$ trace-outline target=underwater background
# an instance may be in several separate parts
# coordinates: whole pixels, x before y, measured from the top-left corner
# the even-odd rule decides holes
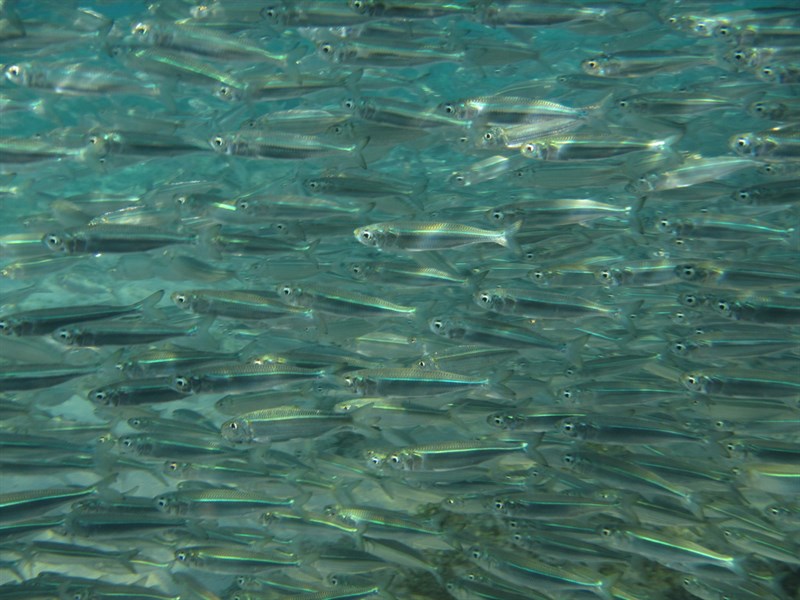
[[[0,599],[551,599],[800,599],[800,277],[798,223],[800,176],[800,11],[791,1],[522,2],[165,0],[153,2],[0,1],[0,562]]]

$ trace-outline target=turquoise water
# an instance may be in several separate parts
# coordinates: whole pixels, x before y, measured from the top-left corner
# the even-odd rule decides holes
[[[0,3],[0,331],[0,598],[547,598],[799,598],[800,430],[798,215],[798,11],[788,3],[568,2],[183,2]]]

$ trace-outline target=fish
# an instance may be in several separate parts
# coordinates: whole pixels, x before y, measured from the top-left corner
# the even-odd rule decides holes
[[[151,310],[164,296],[165,290],[158,290],[145,298],[133,304],[125,306],[101,305],[91,305],[35,309],[8,314],[0,319],[0,331],[5,335],[23,336],[48,334],[60,326],[72,323],[78,323],[98,320]]]
[[[792,3],[606,2],[343,0],[96,2],[89,4],[0,0],[0,207],[0,472],[0,597],[159,600],[399,598],[481,600],[720,598],[788,600],[797,589],[800,318],[798,248],[800,17]]]
[[[520,253],[522,253],[514,237],[523,224],[518,220],[503,231],[491,231],[454,223],[396,222],[377,223],[354,229],[353,235],[363,245],[384,250],[400,250],[408,252],[433,251],[462,247],[483,243],[494,243]]]

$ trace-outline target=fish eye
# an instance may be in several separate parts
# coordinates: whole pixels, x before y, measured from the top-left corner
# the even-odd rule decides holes
[[[437,320],[432,321],[432,326],[434,329],[439,330],[443,328],[444,324],[442,320]]]
[[[573,454],[569,453],[563,456],[563,462],[568,465],[574,464],[575,460],[575,456]]]
[[[693,278],[696,274],[695,268],[691,265],[684,265],[681,269],[681,273],[682,277],[687,278]]]
[[[18,65],[10,65],[7,69],[6,73],[12,76],[12,77],[16,77],[20,75],[22,70],[20,66]]]
[[[600,532],[602,536],[606,537],[610,537],[612,535],[612,531],[611,529],[607,527],[603,527]]]
[[[481,553],[479,549],[475,548],[470,551],[470,553],[473,559],[477,559],[481,558]]]
[[[233,421],[228,424],[228,429],[234,431],[238,430],[239,427],[236,421]]]
[[[497,221],[501,221],[503,220],[505,216],[503,212],[499,210],[494,210],[491,215],[492,219]]]
[[[176,462],[170,462],[166,464],[168,471],[174,472],[178,471],[180,465]]]
[[[742,137],[738,138],[737,138],[736,142],[735,142],[738,147],[743,148],[748,146],[749,144],[747,138]]]
[[[679,354],[683,354],[687,351],[687,347],[685,343],[681,342],[675,342],[672,348],[674,353]]]
[[[61,238],[57,235],[51,234],[46,236],[45,240],[47,245],[51,247],[57,247],[61,245]]]
[[[571,421],[567,421],[563,423],[561,428],[563,432],[567,434],[571,434],[575,429],[575,424]]]
[[[370,231],[366,230],[363,230],[361,234],[362,239],[366,240],[370,240],[372,237],[372,235]]]
[[[124,437],[120,442],[121,444],[127,448],[129,448],[134,445],[133,444],[133,439],[129,437]]]
[[[612,279],[612,276],[610,270],[606,269],[602,269],[599,273],[600,278],[605,281],[608,281]]]
[[[177,560],[182,561],[186,561],[188,557],[186,553],[184,552],[177,552],[175,556]]]
[[[320,46],[320,49],[322,53],[327,54],[331,54],[333,51],[333,46],[329,43],[325,43]]]
[[[761,69],[761,73],[764,77],[768,78],[772,78],[774,75],[774,71],[772,67],[770,66],[766,66]]]
[[[250,207],[249,202],[245,200],[242,200],[238,202],[237,207],[242,210],[246,210]]]
[[[746,201],[750,199],[750,193],[745,190],[740,190],[737,194],[737,196],[738,200],[742,201]]]
[[[544,271],[536,270],[531,272],[531,277],[536,280],[539,281],[543,280],[545,277]]]
[[[687,306],[696,306],[698,303],[698,298],[692,294],[686,294],[683,298],[683,303]]]
[[[183,304],[187,302],[187,298],[184,294],[179,294],[174,297],[175,302],[179,304]]]
[[[185,377],[179,376],[175,378],[174,383],[177,388],[182,389],[188,389],[189,387],[189,380]]]
[[[569,389],[565,389],[561,390],[561,395],[562,399],[566,400],[570,400],[572,398],[573,394],[571,390]]]
[[[505,509],[505,505],[506,506],[504,501],[500,499],[498,499],[494,501],[494,506],[495,510],[501,511]]]
[[[491,301],[491,297],[489,294],[483,293],[479,295],[479,301],[485,304],[489,304]]]
[[[736,51],[732,54],[732,58],[736,61],[740,62],[745,60],[746,56],[745,52],[740,50],[737,51]]]
[[[307,180],[307,187],[311,189],[316,189],[319,187],[319,183],[318,182],[313,180],[309,180],[308,182]]]
[[[719,35],[724,37],[730,35],[731,31],[730,27],[723,25],[718,28],[717,33]]]
[[[695,26],[694,30],[700,33],[704,33],[707,29],[707,25],[702,22],[698,22]]]
[[[585,64],[588,68],[593,70],[597,68],[598,66],[598,62],[594,60],[589,60],[585,62]]]
[[[668,24],[673,25],[679,24],[678,23],[678,18],[674,16],[672,16],[667,19]]]
[[[290,296],[292,293],[292,288],[287,286],[285,286],[281,289],[281,293],[285,296]]]
[[[504,420],[502,416],[500,415],[492,415],[491,420],[495,426],[501,426],[504,424]]]
[[[346,109],[351,110],[355,108],[356,104],[355,100],[351,99],[347,99],[343,101],[342,106]]]
[[[399,464],[401,461],[400,457],[397,455],[393,455],[389,457],[390,462],[393,464]]]
[[[93,396],[95,401],[98,402],[102,402],[106,400],[107,396],[106,392],[102,391],[103,390],[99,390],[94,392]]]
[[[158,497],[156,502],[157,504],[160,508],[164,508],[167,506],[168,502],[166,498],[162,496]]]
[[[374,465],[379,465],[381,464],[381,460],[379,456],[375,455],[374,455],[370,457],[370,462]]]
[[[533,154],[536,148],[537,147],[533,144],[525,144],[522,150],[523,154]]]
[[[223,147],[224,143],[224,139],[219,136],[217,136],[213,138],[212,142],[214,146],[219,147],[217,148]]]
[[[621,100],[618,102],[618,106],[623,109],[628,107],[629,106],[629,102],[626,100]]]
[[[60,329],[62,330],[59,330],[57,335],[63,340],[67,340],[71,339],[71,335],[69,331],[64,329]]]
[[[442,106],[443,110],[446,114],[451,115],[455,113],[456,111],[454,105],[450,103],[446,103]]]
[[[483,136],[484,140],[489,141],[491,141],[494,137],[493,133],[489,131],[486,131]]]
[[[139,23],[133,27],[132,33],[139,35],[146,35],[148,32],[150,28],[149,26],[143,23]]]

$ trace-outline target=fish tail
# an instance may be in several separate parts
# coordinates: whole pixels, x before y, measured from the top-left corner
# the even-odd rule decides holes
[[[516,236],[522,227],[523,221],[519,220],[510,225],[503,233],[499,239],[499,243],[513,252],[516,256],[521,256],[523,252],[521,247],[517,241]]]

